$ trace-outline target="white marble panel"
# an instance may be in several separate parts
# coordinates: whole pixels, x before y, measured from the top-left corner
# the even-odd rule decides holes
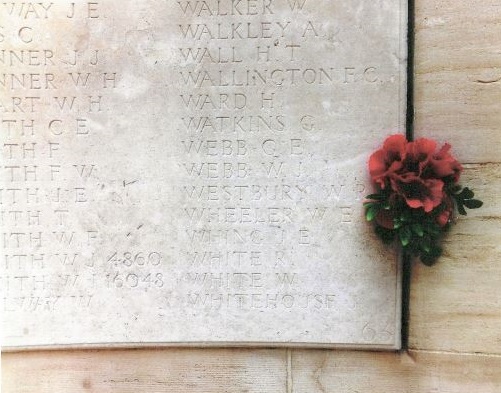
[[[405,131],[406,4],[405,0],[347,1],[309,0],[157,0],[57,1],[0,3],[0,47],[0,125],[2,148],[0,201],[2,238],[0,290],[5,349],[68,346],[207,345],[315,346],[390,349],[399,347],[400,292],[398,257],[380,244],[363,218],[362,198],[371,191],[366,171],[366,159],[387,135]]]

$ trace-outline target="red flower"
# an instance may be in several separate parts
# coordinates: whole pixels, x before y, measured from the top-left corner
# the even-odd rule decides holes
[[[412,253],[420,256],[423,263],[431,266],[442,252],[439,246],[440,234],[448,227],[455,212],[466,215],[466,208],[474,209],[482,206],[482,202],[474,198],[474,193],[467,187],[463,188],[457,184],[463,168],[450,152],[451,146],[446,143],[439,150],[434,140],[423,138],[408,143],[403,135],[392,135],[385,140],[383,147],[372,154],[369,160],[369,170],[373,181],[377,187],[376,193],[368,195],[369,202],[365,203],[366,219],[375,222],[377,235],[386,243],[398,239],[402,247]]]
[[[420,138],[413,142],[409,142],[406,147],[406,153],[405,168],[407,171],[415,173],[417,175],[421,176],[425,168],[428,164],[436,148],[436,142],[425,138]]]
[[[457,182],[463,169],[461,165],[449,152],[451,146],[447,143],[442,146],[439,152],[438,152],[431,157],[429,162],[429,166],[433,172],[434,177],[442,178],[452,176],[453,182]]]
[[[381,148],[371,155],[369,161],[369,170],[373,181],[383,189],[390,185],[392,190],[398,195],[403,198],[408,206],[412,208],[423,208],[426,213],[430,212],[444,201],[444,186],[447,181],[457,182],[463,168],[455,158],[449,152],[451,146],[447,143],[437,152],[437,143],[431,139],[421,138],[408,143],[403,135],[398,134],[388,137]],[[440,222],[449,218],[445,212],[440,217]]]
[[[423,179],[410,172],[392,180],[392,189],[404,198],[408,206],[412,208],[423,208],[426,213],[430,212],[442,203],[444,182],[437,179]]]
[[[402,169],[405,156],[405,149],[407,142],[403,135],[398,134],[388,137],[385,141],[383,147],[372,154],[369,160],[369,170],[373,181],[378,184],[384,189],[386,185],[386,180],[398,171]]]

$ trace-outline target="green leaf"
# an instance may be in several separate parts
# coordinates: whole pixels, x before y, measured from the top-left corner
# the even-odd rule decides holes
[[[366,214],[366,220],[369,221],[373,221],[376,216],[381,208],[380,205],[376,204],[367,209]]]
[[[433,236],[437,236],[441,233],[442,229],[442,228],[435,223],[434,222],[432,223],[428,222],[425,228],[426,232]]]
[[[422,255],[420,258],[422,263],[425,265],[429,267],[433,266],[436,262],[437,261],[437,257],[435,257],[428,255]]]
[[[412,237],[412,233],[410,228],[406,226],[407,227],[402,227],[399,232],[399,236],[402,246],[405,247],[410,243]]]
[[[457,202],[457,206],[458,212],[462,215],[467,215],[467,213],[463,205],[464,201],[460,200],[458,201]]]
[[[461,191],[462,192],[458,195],[464,199],[470,199],[474,197],[474,192],[467,187],[466,187]]]
[[[403,210],[399,218],[403,222],[411,221],[412,217],[412,213],[410,211],[406,210]]]
[[[394,239],[395,235],[395,231],[393,230],[384,228],[380,226],[376,226],[375,231],[379,238],[386,244],[387,244],[391,243]]]
[[[442,249],[436,245],[433,245],[429,253],[431,255],[435,257],[439,257],[442,253]]]
[[[441,256],[442,252],[441,248],[435,245],[431,246],[430,250],[422,255],[421,256],[421,261],[427,266],[431,266],[436,263],[437,259]]]
[[[379,201],[384,199],[384,196],[380,194],[370,194],[365,197],[367,199],[373,200],[377,200]]]
[[[411,225],[411,227],[414,233],[416,233],[419,237],[423,237],[424,233],[424,231],[422,225],[419,223],[415,223]]]
[[[425,253],[429,253],[429,252],[431,248],[431,240],[429,236],[427,236],[429,235],[425,236],[421,239],[420,246],[421,250]]]
[[[483,204],[483,202],[479,200],[475,199],[466,199],[468,200],[464,200],[464,204],[467,208],[471,209],[475,209],[480,208]]]

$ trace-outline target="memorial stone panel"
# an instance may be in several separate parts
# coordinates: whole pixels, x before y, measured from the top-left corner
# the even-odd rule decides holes
[[[312,0],[119,0],[71,1],[0,2],[0,124],[2,156],[0,174],[1,275],[0,288],[4,348],[129,345],[297,345],[393,349],[399,347],[399,263],[394,251],[379,244],[363,217],[362,198],[371,191],[366,170],[367,155],[389,134],[405,132],[406,3],[400,0],[350,1]]]

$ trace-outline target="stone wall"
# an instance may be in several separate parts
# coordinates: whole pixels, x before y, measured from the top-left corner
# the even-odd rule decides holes
[[[433,269],[414,264],[411,296],[410,351],[403,353],[390,353],[320,350],[254,349],[157,349],[97,351],[91,350],[13,353],[4,354],[2,361],[2,386],[5,392],[138,392],[222,392],[362,392],[498,392],[501,388],[501,340],[500,229],[501,203],[498,195],[501,185],[500,166],[501,118],[499,114],[501,63],[499,46],[501,6],[494,0],[466,2],[447,0],[416,0],[416,135],[436,137],[452,143],[459,159],[467,164],[464,179],[486,204],[459,221],[446,241],[445,255]]]

